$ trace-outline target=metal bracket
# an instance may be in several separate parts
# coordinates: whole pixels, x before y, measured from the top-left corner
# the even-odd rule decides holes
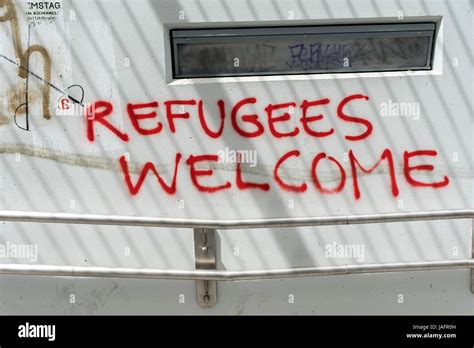
[[[216,256],[215,237],[216,229],[199,228],[194,228],[194,235],[195,257],[195,263],[196,269],[215,270],[216,268]],[[212,308],[217,302],[217,281],[207,280],[196,280],[196,287],[197,301],[200,306],[204,308]]]
[[[474,218],[472,221],[472,230],[471,253],[472,258],[474,259]],[[474,269],[471,268],[471,291],[474,295]]]

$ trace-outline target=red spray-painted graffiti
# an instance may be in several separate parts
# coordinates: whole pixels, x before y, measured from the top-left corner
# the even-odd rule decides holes
[[[265,108],[267,128],[258,114],[248,114],[244,112],[246,106],[257,104],[257,98],[249,97],[236,102],[230,109],[231,130],[243,138],[255,138],[266,136],[277,139],[304,135],[315,138],[323,138],[333,136],[335,132],[334,128],[318,129],[318,122],[324,119],[326,115],[317,112],[318,107],[330,105],[332,100],[325,98],[310,101],[305,100],[299,105],[301,129],[296,127],[290,131],[284,132],[278,129],[278,125],[292,119],[289,110],[297,108],[297,102],[270,104]],[[135,184],[131,178],[126,157],[121,155],[119,161],[129,193],[138,196],[148,174],[153,174],[164,192],[173,196],[177,190],[178,171],[187,165],[191,184],[201,193],[214,193],[235,187],[239,190],[253,189],[265,192],[270,191],[271,185],[267,182],[250,182],[245,179],[238,160],[235,171],[235,185],[229,181],[207,186],[202,181],[203,177],[212,177],[213,169],[200,170],[198,164],[203,162],[212,163],[218,162],[219,158],[216,154],[190,154],[182,164],[182,153],[176,153],[173,176],[169,183],[165,182],[153,162],[146,162]],[[297,148],[282,155],[275,164],[273,171],[274,187],[288,192],[301,193],[308,191],[308,186],[312,184],[317,192],[326,195],[337,194],[344,190],[348,176],[347,169],[334,157],[322,152],[315,155],[312,161],[310,170],[311,182],[291,183],[285,181],[281,174],[281,169],[285,164],[301,155]],[[175,134],[180,124],[192,117],[190,111],[183,111],[185,107],[194,107],[203,132],[211,139],[217,139],[223,135],[226,119],[226,104],[222,99],[216,102],[220,117],[220,128],[212,131],[207,123],[202,100],[169,100],[164,102],[165,117],[170,133]],[[359,178],[361,174],[371,174],[383,165],[388,166],[388,179],[392,196],[396,198],[399,194],[399,185],[395,172],[395,162],[391,149],[385,148],[375,164],[369,167],[362,165],[353,150],[348,150],[353,196],[358,201],[361,197]],[[113,105],[106,101],[97,101],[86,108],[87,137],[89,141],[94,142],[99,129],[109,131],[125,143],[133,138],[112,123]],[[163,123],[158,121],[157,110],[160,106],[157,101],[145,103],[127,104],[127,112],[132,126],[137,136],[151,136],[166,131]],[[356,115],[350,115],[345,111],[348,104],[368,102],[370,97],[362,94],[353,94],[342,99],[336,106],[337,121],[349,124],[356,124],[358,131],[351,134],[343,134],[344,139],[350,142],[362,141],[370,137],[374,128],[372,123],[366,118]],[[426,164],[416,165],[412,163],[416,158],[437,156],[437,151],[430,149],[421,149],[413,151],[405,151],[403,157],[403,175],[407,184],[411,187],[443,188],[449,184],[449,179],[446,175],[440,181],[428,182],[419,181],[412,174],[417,171],[434,172],[434,166]],[[322,162],[332,166],[339,172],[339,177],[332,187],[324,187],[317,170]],[[140,121],[154,119],[157,121],[153,128],[144,128]],[[180,106],[180,112],[175,110]],[[270,132],[265,134],[266,128]]]

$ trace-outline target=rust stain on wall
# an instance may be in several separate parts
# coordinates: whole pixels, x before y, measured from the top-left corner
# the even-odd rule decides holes
[[[7,92],[6,101],[7,99],[7,108],[9,112],[13,113],[17,110],[18,106],[24,102],[25,94],[24,89],[12,89]],[[32,90],[28,94],[28,98],[29,102],[33,102],[41,98],[42,96],[40,92]],[[25,114],[26,108],[19,108],[16,116],[20,115]]]
[[[50,56],[47,50],[43,46],[35,44],[24,49],[21,39],[18,19],[16,10],[12,0],[0,0],[0,9],[2,9],[6,12],[0,17],[0,22],[10,22],[12,33],[12,40],[15,50],[16,57],[19,61],[19,65],[17,74],[21,79],[26,79],[29,73],[28,68],[30,56],[35,53],[39,54],[43,59],[44,69],[44,77],[45,81],[51,81],[51,71],[52,69]],[[43,117],[46,119],[51,119],[51,114],[49,109],[50,91],[50,86],[45,83],[42,87],[42,99]],[[18,107],[19,103],[15,108],[16,109]]]
[[[44,159],[52,160],[59,163],[76,166],[99,169],[121,171],[118,160],[106,157],[93,156],[56,151],[24,144],[2,144],[0,148],[0,154],[17,154]],[[142,165],[130,161],[130,171],[135,174],[139,174]]]
[[[9,117],[5,116],[0,116],[0,126],[9,124],[11,121]]]

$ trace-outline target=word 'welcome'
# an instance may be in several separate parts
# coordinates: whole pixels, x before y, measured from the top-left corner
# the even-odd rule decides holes
[[[148,174],[153,174],[164,192],[170,195],[176,194],[178,184],[177,179],[179,170],[188,170],[191,184],[200,192],[213,193],[230,189],[270,191],[272,187],[291,192],[302,193],[308,191],[310,185],[321,194],[337,194],[344,190],[349,172],[352,179],[352,190],[355,200],[360,199],[359,176],[363,174],[372,174],[383,162],[388,168],[388,179],[392,195],[396,198],[399,194],[399,184],[395,173],[396,161],[391,150],[385,147],[373,165],[362,165],[353,150],[348,150],[348,160],[351,168],[346,170],[338,159],[321,151],[313,157],[309,170],[311,178],[310,182],[290,183],[281,175],[281,168],[301,156],[299,149],[294,149],[281,155],[273,167],[273,182],[252,182],[245,178],[239,160],[236,164],[234,182],[228,181],[211,185],[207,182],[213,174],[213,169],[201,169],[204,163],[211,164],[219,161],[219,155],[210,153],[190,154],[184,161],[181,153],[175,153],[173,176],[166,181],[152,162],[145,163],[135,181],[132,179],[126,156],[121,156],[119,161],[129,193],[136,196],[140,191]],[[229,107],[223,100],[218,100],[216,104],[220,117],[220,124],[218,130],[212,130],[207,123],[202,100],[169,100],[164,102],[165,118],[170,133],[176,133],[178,119],[185,120],[192,117],[189,108],[193,107],[196,111],[195,116],[199,121],[203,133],[213,139],[220,138],[223,134],[227,118],[230,117],[231,130],[243,138],[254,138],[265,136],[276,139],[299,136],[318,138],[331,137],[335,132],[334,128],[326,126],[320,130],[320,122],[326,116],[317,112],[317,108],[332,104],[329,98],[308,101],[271,104],[265,107],[266,121],[256,114],[245,113],[245,106],[256,104],[257,99],[252,97],[243,99]],[[441,188],[449,185],[449,177],[443,176],[440,180],[422,181],[414,176],[414,172],[434,172],[434,165],[417,163],[416,160],[424,161],[428,157],[438,156],[434,149],[414,149],[404,152],[400,162],[403,168],[403,176],[407,184],[413,187]],[[154,101],[146,103],[131,103],[127,105],[127,113],[136,136],[143,137],[155,135],[165,132],[164,122],[158,120],[157,112],[160,103]],[[113,122],[113,105],[107,101],[97,101],[86,108],[87,137],[91,143],[95,141],[98,126],[112,133],[124,142],[131,142],[132,136],[116,127]],[[355,132],[343,135],[348,142],[362,141],[370,137],[374,128],[372,124],[367,118],[348,114],[345,109],[350,102],[368,102],[369,97],[362,94],[353,94],[342,99],[335,107],[338,121],[355,125]],[[321,181],[317,170],[324,161],[326,166],[332,166],[339,175],[329,187]],[[299,125],[290,130],[283,131],[279,125],[289,121],[293,117],[297,117]],[[143,120],[155,120],[153,127],[144,127]]]

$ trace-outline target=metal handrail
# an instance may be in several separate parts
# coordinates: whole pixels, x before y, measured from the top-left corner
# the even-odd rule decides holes
[[[82,214],[14,211],[0,211],[0,221],[26,222],[74,224],[110,225],[123,226],[165,227],[176,228],[202,228],[225,229],[274,228],[312,226],[323,226],[380,223],[435,220],[458,219],[474,219],[474,209],[466,209],[462,210],[445,210],[418,212],[409,212],[374,214],[349,215],[314,217],[303,217],[256,219],[232,220],[188,219],[110,215]]]
[[[94,267],[6,264],[0,264],[0,274],[52,276],[103,277],[161,279],[227,281],[319,276],[371,273],[433,270],[462,269],[471,269],[472,289],[474,293],[474,259],[459,260],[401,262],[366,264],[357,264],[337,266],[291,268],[281,269],[236,271],[218,270],[170,270]],[[474,210],[449,210],[376,214],[331,216],[319,217],[305,217],[262,219],[232,220],[207,220],[105,215],[34,212],[10,211],[0,211],[0,221],[51,223],[109,225],[184,228],[225,229],[270,228],[362,224],[417,221],[456,219],[474,219]]]
[[[460,269],[474,269],[474,258],[465,260],[430,261],[412,262],[403,262],[347,265],[318,267],[308,267],[262,270],[229,271],[221,270],[168,270],[146,269],[99,267],[68,266],[34,265],[4,264],[0,266],[0,274],[21,275],[52,276],[93,277],[131,278],[152,279],[195,280],[224,281],[256,280],[282,278],[340,275],[393,272]]]

